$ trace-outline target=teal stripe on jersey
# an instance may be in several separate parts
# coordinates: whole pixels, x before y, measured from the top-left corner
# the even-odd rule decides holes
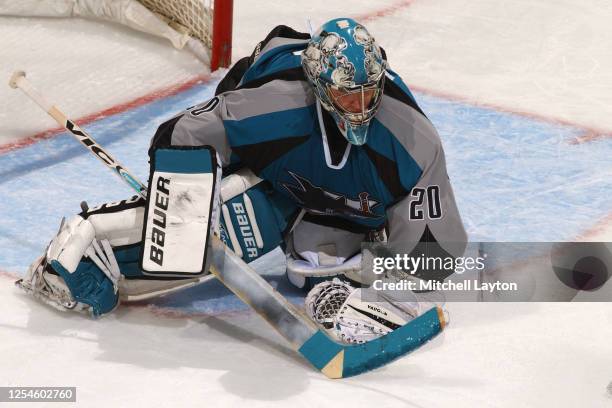
[[[247,71],[243,76],[242,83],[246,83],[251,81],[280,71],[298,67],[301,66],[301,59],[300,55],[294,55],[293,52],[296,51],[303,50],[306,44],[288,44],[282,46],[276,47],[259,56],[259,57]]]
[[[225,120],[224,124],[229,143],[231,147],[259,143],[278,139],[296,137],[301,137],[313,133],[314,117],[314,104],[306,107],[268,113],[240,120]]]

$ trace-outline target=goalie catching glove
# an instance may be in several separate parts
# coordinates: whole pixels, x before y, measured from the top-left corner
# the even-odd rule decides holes
[[[382,301],[374,302],[364,301],[363,296],[365,289],[355,288],[337,278],[317,284],[308,294],[305,300],[306,309],[310,317],[332,335],[345,343],[364,343],[385,335],[402,326],[418,316],[420,310],[418,302],[396,302],[387,296],[382,295]]]

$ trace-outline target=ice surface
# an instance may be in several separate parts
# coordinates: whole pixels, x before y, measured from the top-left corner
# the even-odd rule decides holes
[[[258,407],[306,407],[336,405],[342,407],[514,407],[518,406],[541,407],[609,407],[606,388],[611,376],[612,358],[609,346],[612,322],[609,304],[585,303],[560,304],[464,303],[451,305],[452,324],[445,332],[418,351],[375,372],[344,380],[327,380],[293,352],[262,320],[250,313],[206,313],[189,316],[135,306],[121,308],[112,315],[95,321],[54,311],[17,292],[1,278],[0,295],[4,302],[0,321],[3,385],[76,385],[78,406],[92,407],[156,405],[161,407],[200,406],[221,407],[243,405]]]
[[[449,304],[452,322],[448,330],[416,353],[371,374],[333,382],[316,373],[258,318],[217,282],[144,304],[120,307],[114,314],[97,321],[54,311],[17,292],[11,283],[39,253],[58,228],[60,218],[78,211],[80,200],[96,203],[124,198],[133,194],[68,136],[60,136],[0,155],[0,272],[1,309],[0,317],[0,385],[77,385],[79,406],[288,406],[407,406],[422,407],[611,406],[605,388],[612,378],[612,309],[609,303],[535,304]],[[263,0],[256,2],[236,2],[233,59],[250,53],[253,45],[278,23],[305,30],[308,17],[314,25],[341,14],[360,15],[388,53],[391,66],[417,91],[417,99],[442,136],[456,197],[472,240],[569,240],[581,235],[610,240],[610,206],[612,131],[612,52],[609,47],[611,7],[606,1],[524,2],[452,1],[311,1],[300,5],[285,1]],[[74,20],[0,18],[0,84],[16,69],[25,69],[32,82],[71,117],[80,118],[208,72],[190,53],[177,51],[164,42],[111,24]],[[212,95],[214,79],[182,93],[84,126],[95,138],[143,180],[147,175],[146,146],[158,123],[182,109]],[[0,146],[54,127],[55,123],[19,92],[0,85]],[[291,288],[283,275],[282,255],[277,252],[259,261],[255,267],[294,302],[301,302],[301,293]],[[596,136],[594,142],[570,144],[577,136]]]

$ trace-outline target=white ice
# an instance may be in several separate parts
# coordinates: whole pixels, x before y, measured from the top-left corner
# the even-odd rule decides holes
[[[263,321],[252,314],[182,317],[169,317],[138,307],[123,307],[111,316],[95,321],[50,310],[13,290],[3,279],[0,295],[5,300],[0,320],[2,362],[1,385],[77,385],[78,407],[140,406],[178,407],[191,406],[222,407],[244,405],[251,407],[316,407],[323,406],[356,407],[607,407],[612,403],[606,396],[606,386],[612,377],[610,347],[612,320],[609,305],[594,303],[523,303],[459,303],[451,305],[451,327],[420,350],[379,370],[354,378],[333,381],[325,378],[294,353]]]
[[[249,313],[174,316],[142,305],[121,307],[112,315],[98,321],[54,311],[19,293],[12,285],[13,275],[0,275],[0,386],[78,386],[78,407],[134,406],[280,406],[537,407],[612,407],[612,397],[606,396],[606,386],[612,379],[612,306],[608,303],[450,303],[451,325],[441,336],[410,356],[374,372],[349,380],[329,381],[309,367],[263,321]],[[276,24],[286,24],[305,31],[308,17],[314,26],[329,18],[344,14],[366,17],[367,25],[387,51],[392,67],[417,89],[584,127],[587,133],[612,135],[612,50],[610,46],[612,6],[606,1],[581,2],[577,0],[528,2],[427,0],[379,1],[310,1],[306,4],[275,0],[242,1],[235,2],[234,60],[251,52],[252,47]],[[208,72],[199,61],[161,41],[112,24],[87,21],[0,17],[0,84],[16,69],[26,69],[29,78],[70,116],[77,119]],[[55,127],[55,123],[18,92],[0,85],[0,146]],[[609,224],[598,225],[593,219],[591,239],[610,239]]]

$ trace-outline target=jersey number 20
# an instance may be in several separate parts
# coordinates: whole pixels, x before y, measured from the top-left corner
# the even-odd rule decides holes
[[[410,202],[410,220],[423,220],[425,217],[425,211],[423,208],[425,198],[427,195],[427,215],[429,219],[438,219],[442,217],[442,213],[439,190],[439,186],[433,185],[426,188],[413,188],[411,195],[416,198]]]

